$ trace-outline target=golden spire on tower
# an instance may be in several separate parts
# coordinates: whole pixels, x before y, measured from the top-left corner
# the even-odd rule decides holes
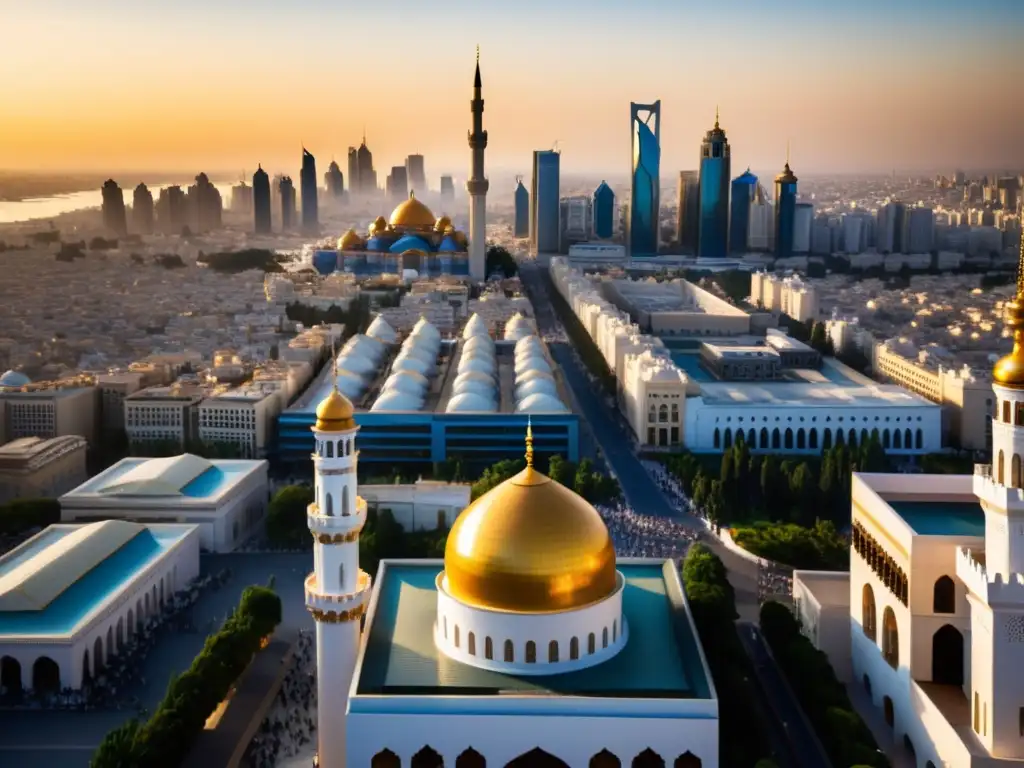
[[[1022,237],[1017,269],[1016,292],[1014,298],[1006,304],[1006,327],[1013,331],[1014,343],[1012,352],[998,361],[993,369],[993,380],[997,385],[1018,389],[1024,389],[1024,239]]]
[[[714,127],[715,129],[719,129],[720,128],[719,121],[719,107],[720,106],[716,105],[716,110],[715,123]]]
[[[526,449],[525,457],[527,468],[533,468],[534,456],[534,450],[533,445],[534,441],[532,431],[532,418],[528,415],[528,422],[525,439]]]

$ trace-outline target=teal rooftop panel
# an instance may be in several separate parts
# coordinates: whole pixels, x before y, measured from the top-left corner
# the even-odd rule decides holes
[[[433,638],[437,601],[435,579],[443,569],[443,562],[409,564],[390,562],[381,571],[383,577],[359,676],[357,695],[489,696],[530,694],[596,697],[707,699],[711,695],[696,637],[693,633],[678,577],[672,571],[674,564],[655,561],[620,562],[618,568],[626,580],[622,606],[631,632],[625,648],[612,659],[588,669],[551,676],[517,676],[470,667],[446,657],[435,648]]]

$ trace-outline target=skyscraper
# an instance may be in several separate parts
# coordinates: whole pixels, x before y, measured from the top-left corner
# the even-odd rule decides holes
[[[595,237],[601,239],[611,238],[614,230],[615,206],[615,194],[603,180],[593,194],[593,228]]]
[[[242,179],[239,184],[232,187],[231,192],[231,201],[230,208],[233,213],[246,214],[251,213],[253,204],[252,197],[252,188]]]
[[[454,200],[454,187],[453,178],[449,175],[444,175],[440,177],[440,196],[444,202],[449,203]]]
[[[387,180],[386,186],[388,195],[396,206],[397,205],[409,198],[409,187],[407,175],[407,170],[405,165],[400,166],[393,166]]]
[[[359,181],[358,187],[360,192],[364,194],[374,194],[378,191],[376,172],[373,165],[373,156],[366,143],[365,133],[362,142],[357,151],[358,179]]]
[[[707,132],[701,147],[699,189],[699,213],[698,258],[724,258],[727,254],[730,170],[730,147],[724,130],[720,127],[717,109],[714,127]]]
[[[514,236],[521,238],[529,236],[530,228],[529,224],[530,218],[529,193],[523,184],[521,175],[516,177],[517,184],[514,194]]]
[[[567,253],[570,246],[590,239],[593,229],[593,199],[588,196],[576,196],[561,199],[559,203],[560,228],[559,237],[559,252]]]
[[[488,141],[488,134],[483,128],[484,101],[482,95],[482,82],[479,64],[479,48],[477,48],[476,63],[473,90],[473,98],[471,102],[472,130],[469,134],[468,141],[471,151],[471,174],[466,185],[470,198],[469,242],[469,268],[471,277],[480,280],[485,279],[486,229],[486,195],[490,184],[485,176],[485,151]]]
[[[774,251],[777,258],[787,258],[792,256],[794,252],[794,235],[797,195],[797,177],[793,174],[787,161],[782,172],[775,179],[775,247]]]
[[[256,234],[269,234],[272,230],[272,217],[271,192],[269,176],[260,165],[252,178],[254,221],[254,230]]]
[[[425,175],[424,156],[419,154],[408,155],[405,164],[408,182],[411,190],[425,197],[428,190]]]
[[[358,150],[354,147],[349,147],[347,152],[348,166],[348,180],[350,193],[357,193],[361,192],[359,173],[359,163]]]
[[[301,202],[302,208],[302,222],[303,230],[306,234],[315,235],[319,234],[318,209],[318,195],[315,157],[303,147],[302,154],[302,166],[300,172]]]
[[[335,200],[340,200],[344,194],[344,175],[336,162],[332,160],[324,177],[324,181],[328,196]]]
[[[652,104],[630,103],[631,137],[631,186],[630,213],[628,218],[627,247],[632,256],[657,255],[659,242],[660,184],[660,99]]]
[[[794,205],[793,250],[794,255],[805,255],[810,251],[811,243],[811,236],[814,217],[814,207],[812,203],[799,202]]]
[[[195,178],[195,184],[189,186],[186,196],[185,203],[187,224],[193,233],[203,233],[221,228],[222,222],[223,201],[220,193],[210,181],[205,173],[200,173]]]
[[[935,222],[934,211],[927,207],[915,207],[908,209],[906,219],[906,252],[912,254],[930,253],[934,249],[935,233]]]
[[[157,218],[160,230],[166,234],[180,235],[185,224],[186,210],[185,195],[180,186],[172,186],[161,189],[156,206]]]
[[[536,253],[557,253],[559,246],[559,231],[560,155],[556,150],[534,151],[533,162],[533,173],[530,197],[531,214],[530,221],[531,249]]]
[[[283,232],[292,229],[295,225],[296,221],[296,195],[294,186],[292,180],[289,176],[284,176],[280,178],[279,187],[279,191],[281,202],[281,228]]]
[[[127,226],[126,213],[122,190],[114,180],[108,179],[101,188],[102,198],[102,215],[104,226],[110,233],[119,236],[127,235]]]
[[[136,232],[140,234],[151,234],[154,230],[154,203],[152,195],[144,183],[140,183],[134,190],[132,210],[133,226]]]
[[[688,253],[696,253],[698,245],[699,230],[700,196],[699,171],[681,171],[679,175],[676,236],[677,242],[681,250]]]
[[[904,203],[897,201],[889,201],[879,209],[877,214],[876,237],[877,250],[884,254],[904,253],[904,232],[906,213],[906,207]]]
[[[729,247],[730,253],[739,254],[745,253],[749,248],[749,240],[751,217],[751,207],[754,201],[759,179],[748,170],[732,181],[731,190],[731,205]]]

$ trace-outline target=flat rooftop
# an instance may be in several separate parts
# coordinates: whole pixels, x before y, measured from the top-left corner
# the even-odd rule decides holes
[[[828,407],[908,407],[935,408],[939,406],[922,397],[894,385],[854,386],[845,386],[824,382],[819,383],[799,382],[713,382],[701,384],[701,391],[704,402],[710,405],[759,406],[771,405],[784,406]]]
[[[62,591],[40,610],[0,611],[0,640],[29,636],[40,636],[56,638],[72,635],[77,627],[95,610],[127,588],[138,573],[161,557],[195,527],[182,525],[145,526],[147,527],[69,583],[57,585]],[[47,560],[47,550],[60,544],[61,540],[82,529],[81,525],[52,525],[0,559],[0,580],[16,571],[33,571],[24,567],[36,560]]]
[[[983,507],[975,501],[905,500],[884,500],[916,534],[924,536],[968,536],[985,537],[985,521]]]
[[[620,560],[618,567],[626,581],[622,606],[631,631],[626,647],[609,661],[588,669],[551,676],[517,676],[479,669],[452,660],[435,649],[433,638],[437,604],[435,578],[444,569],[442,560],[413,563],[390,561],[381,569],[378,601],[368,620],[366,647],[358,676],[357,695],[489,696],[516,695],[706,699],[712,697],[698,643],[689,620],[688,610],[678,578],[672,572],[674,564],[647,560]]]
[[[128,457],[90,479],[67,495],[95,495],[107,498],[124,497],[181,497],[214,500],[254,471],[264,462],[257,460],[208,460],[192,457],[198,460],[186,473],[166,473],[160,465],[148,462],[165,462],[168,460]],[[138,476],[140,472],[144,474],[143,479],[134,481],[131,488],[119,489],[120,485]],[[152,471],[145,471],[152,466]]]

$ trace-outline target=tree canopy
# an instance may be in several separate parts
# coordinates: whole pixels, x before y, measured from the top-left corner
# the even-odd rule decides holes
[[[500,274],[507,278],[514,277],[518,271],[518,266],[512,254],[505,248],[501,246],[493,245],[487,248],[485,259],[485,273],[489,277],[493,274]]]

